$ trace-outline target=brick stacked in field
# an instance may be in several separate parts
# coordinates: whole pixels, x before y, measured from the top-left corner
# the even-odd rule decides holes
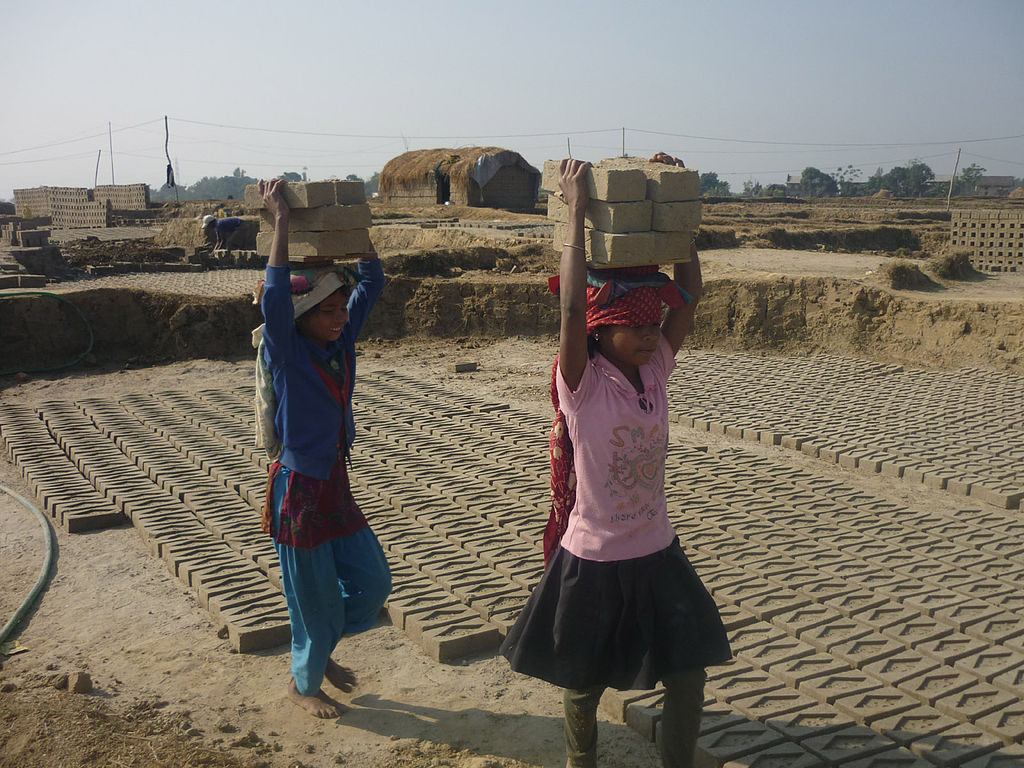
[[[1024,272],[1024,210],[971,209],[953,211],[951,219],[951,244],[954,249],[965,249],[969,251],[972,264],[977,270],[999,272]]]
[[[296,265],[322,264],[366,254],[370,249],[369,229],[371,216],[365,197],[364,187],[362,181],[320,181],[316,182],[291,182],[284,186],[282,196],[291,209],[289,228],[289,261]],[[260,210],[261,228],[257,238],[257,254],[269,257],[274,233],[274,219],[264,208],[256,185],[246,187],[245,200],[247,207]]]
[[[98,202],[110,202],[112,209],[122,211],[148,210],[150,202],[150,189],[148,184],[139,183],[137,184],[109,185],[99,185],[94,188],[93,199]]]
[[[110,223],[111,208],[108,202],[80,201],[70,201],[51,198],[50,207],[50,213],[53,229],[100,228],[108,227]]]
[[[589,265],[595,267],[620,267],[689,261],[691,243],[701,219],[701,204],[699,200],[699,175],[697,171],[656,163],[640,158],[615,158],[600,161],[588,172],[586,180],[590,197],[585,218],[585,243]],[[559,195],[551,194],[548,198],[548,218],[555,222],[554,245],[559,252],[568,236],[568,208]],[[547,161],[544,166],[542,188],[558,191],[559,161]]]
[[[49,187],[36,187],[36,188],[14,189],[16,215],[23,217],[48,217],[50,213],[50,204]]]

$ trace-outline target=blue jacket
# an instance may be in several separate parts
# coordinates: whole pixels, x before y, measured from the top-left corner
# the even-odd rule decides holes
[[[355,424],[351,406],[343,414],[341,406],[331,394],[312,361],[313,356],[326,365],[334,357],[344,366],[346,354],[351,366],[347,397],[350,404],[355,378],[355,341],[384,286],[385,277],[379,260],[356,262],[362,279],[348,300],[349,320],[340,337],[324,349],[302,336],[295,326],[289,267],[267,267],[262,306],[265,322],[263,333],[266,362],[271,373],[278,404],[275,419],[275,428],[283,444],[282,464],[299,473],[327,480],[338,454],[340,429],[344,417],[346,438],[350,449],[355,436]]]

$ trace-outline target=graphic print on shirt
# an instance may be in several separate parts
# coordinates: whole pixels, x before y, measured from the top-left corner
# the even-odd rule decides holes
[[[612,515],[611,522],[625,522],[638,519],[649,519],[657,514],[650,502],[651,496],[665,484],[663,479],[668,438],[667,432],[657,422],[648,429],[641,425],[633,427],[622,425],[613,428],[609,442],[613,449],[605,487],[611,499],[616,500],[616,513]]]

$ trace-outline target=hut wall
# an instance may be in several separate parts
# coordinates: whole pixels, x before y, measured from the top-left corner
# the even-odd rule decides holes
[[[473,204],[489,207],[517,210],[532,210],[536,202],[534,195],[531,175],[518,166],[503,166],[483,188],[481,201]]]
[[[400,185],[392,187],[384,198],[384,202],[401,205],[433,205],[437,203],[437,194],[436,183],[432,175],[430,179],[425,179],[420,183],[412,186]]]

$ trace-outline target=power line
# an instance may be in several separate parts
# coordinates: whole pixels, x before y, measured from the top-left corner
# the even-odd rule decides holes
[[[721,137],[712,137],[630,128],[626,129],[633,132],[699,140],[739,143],[817,147],[826,147],[847,148],[856,147],[875,148],[927,146],[976,143],[1017,139],[1024,138],[1024,134],[996,137],[973,139],[960,139],[945,141],[931,141],[896,143],[888,142],[883,144],[863,143],[830,143],[792,142],[761,140],[738,139]]]
[[[108,136],[108,131],[87,136],[39,145],[10,151],[0,152],[0,156],[4,156],[53,147]],[[128,126],[117,129],[111,132],[117,133],[153,123],[163,118],[159,118],[156,120],[146,121],[133,126]]]
[[[468,139],[527,138],[553,136],[578,135],[598,133],[617,132],[622,131],[621,127],[605,129],[594,129],[579,131],[559,131],[513,134],[472,135],[465,134],[453,135],[397,135],[351,134],[324,132],[318,132],[222,124],[178,118],[170,118],[176,121],[190,124],[221,128],[293,135],[300,135],[341,138],[411,140],[445,140]]]

